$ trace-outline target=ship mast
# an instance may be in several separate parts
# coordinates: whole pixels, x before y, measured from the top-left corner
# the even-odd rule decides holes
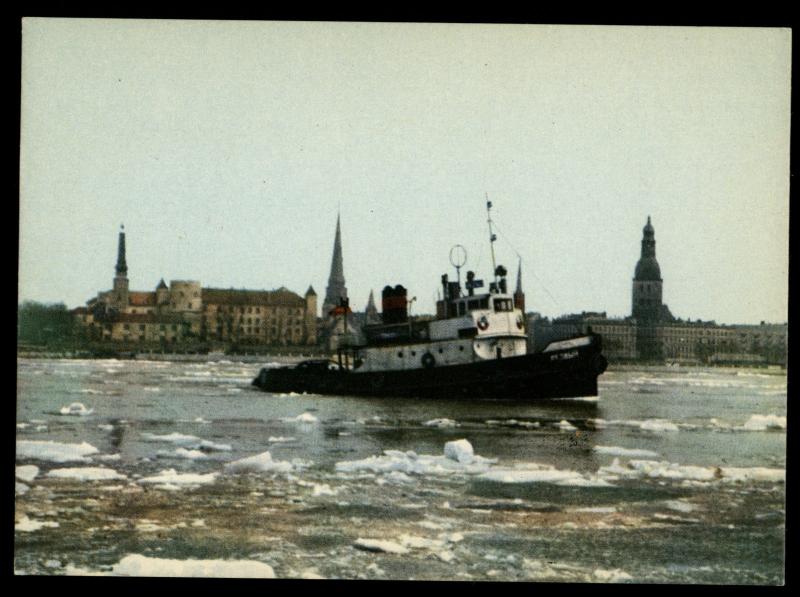
[[[490,238],[490,244],[492,263],[492,272],[495,289],[497,286],[497,269],[494,248],[494,243],[497,237],[493,232],[491,214],[492,203],[488,199],[488,193],[486,193],[487,220],[489,228]]]

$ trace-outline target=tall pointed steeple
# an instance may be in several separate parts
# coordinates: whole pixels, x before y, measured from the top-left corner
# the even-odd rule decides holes
[[[368,300],[368,302],[365,309],[366,323],[371,324],[380,323],[381,319],[376,307],[375,303],[373,290],[371,288]]]
[[[118,244],[118,256],[115,270],[117,276],[127,276],[126,251],[124,225],[123,223],[120,228]]]
[[[518,269],[516,287],[513,297],[514,299],[514,307],[520,309],[525,314],[525,296],[522,288],[521,265],[521,258],[518,264]]]
[[[341,236],[340,215],[337,213],[337,220],[331,267],[322,313],[323,317],[327,317],[329,311],[340,304],[340,299],[348,299],[343,270],[343,261],[341,241]]]

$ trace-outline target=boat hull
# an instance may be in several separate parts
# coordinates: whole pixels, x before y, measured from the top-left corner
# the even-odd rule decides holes
[[[601,337],[592,335],[587,345],[519,356],[463,364],[419,369],[375,372],[355,372],[345,369],[289,367],[262,369],[252,384],[267,392],[286,392],[387,397],[452,398],[496,398],[522,400],[597,396],[597,377],[605,371],[607,363],[601,352]]]

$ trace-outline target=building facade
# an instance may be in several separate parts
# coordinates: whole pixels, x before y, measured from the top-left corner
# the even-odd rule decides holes
[[[119,234],[117,262],[111,290],[102,292],[88,301],[86,306],[72,311],[88,340],[152,347],[175,347],[189,344],[219,346],[241,345],[248,346],[309,346],[317,343],[317,313],[316,294],[311,286],[303,297],[283,287],[273,291],[203,288],[198,280],[172,280],[168,287],[163,278],[153,291],[130,291],[129,286],[124,227]]]
[[[632,301],[631,316],[622,318],[608,318],[605,312],[585,312],[561,316],[552,320],[533,313],[528,315],[531,348],[541,350],[549,342],[574,335],[595,332],[603,336],[603,351],[609,360],[618,362],[631,361],[705,364],[771,364],[786,365],[788,350],[788,324],[746,324],[720,325],[713,321],[690,321],[675,318],[663,300],[663,281],[655,250],[655,232],[649,216],[643,231],[640,258],[636,265],[632,286]]]

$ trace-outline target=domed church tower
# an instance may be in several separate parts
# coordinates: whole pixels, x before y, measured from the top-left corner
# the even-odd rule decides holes
[[[641,242],[641,256],[636,266],[633,282],[632,301],[632,314],[639,322],[648,323],[659,321],[662,317],[664,312],[662,305],[662,290],[663,282],[661,275],[660,268],[655,255],[655,248],[654,229],[649,215],[643,231],[643,238]]]

